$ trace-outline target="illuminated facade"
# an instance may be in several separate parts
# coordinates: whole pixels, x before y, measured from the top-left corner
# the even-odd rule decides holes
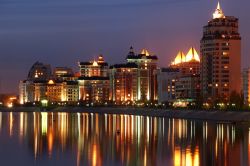
[[[244,99],[244,103],[248,105],[250,104],[250,68],[246,68],[248,69],[244,69],[243,74],[243,91]]]
[[[231,93],[234,91],[240,94],[241,88],[241,83],[239,82],[241,79],[241,39],[240,35],[238,31],[238,18],[231,16],[225,16],[219,4],[218,5],[213,15],[213,19],[210,20],[207,25],[203,27],[203,36],[200,42],[201,60],[201,79],[203,98],[209,101],[220,99],[228,101]]]
[[[109,77],[81,77],[78,79],[79,87],[79,100],[83,102],[97,104],[101,105],[106,103],[109,102],[110,86]]]
[[[26,80],[24,81],[20,81],[19,84],[19,103],[22,104],[27,103],[29,99],[28,100],[28,95],[27,90],[28,92],[27,87],[27,81]]]
[[[165,104],[163,103],[174,101],[172,100],[176,99],[176,91],[175,89],[176,85],[175,85],[181,74],[179,69],[177,68],[163,68],[159,70],[158,71],[157,75],[158,89],[158,103],[161,104]]]
[[[129,104],[137,100],[137,80],[138,66],[134,63],[129,63],[125,64],[117,64],[110,67],[110,75],[111,91],[111,95],[112,101],[116,103],[117,104]]]
[[[79,100],[83,102],[97,104],[101,104],[99,105],[106,103],[110,100],[109,96],[110,90],[110,83],[108,75],[108,71],[109,67],[108,68],[108,63],[105,62],[102,55],[98,56],[98,61],[82,62],[79,63],[80,71],[80,75],[82,75],[78,78],[79,90]]]
[[[156,76],[157,69],[157,65],[158,57],[154,55],[150,55],[148,51],[145,49],[143,49],[141,53],[137,55],[134,52],[132,47],[131,46],[129,54],[127,56],[127,62],[130,63],[136,63],[134,64],[138,65],[137,78],[137,100],[140,101],[154,101],[158,99],[157,96],[157,74]]]
[[[105,62],[103,56],[101,55],[99,55],[97,62],[96,60],[88,62],[79,62],[80,74],[81,77],[108,77],[108,63]]]
[[[158,81],[158,103],[163,104],[169,102],[171,103],[179,99],[196,100],[200,97],[200,58],[197,52],[194,47],[191,47],[186,55],[181,51],[179,52],[174,60],[171,64],[169,68],[162,68],[162,69],[158,71],[157,75]]]
[[[46,95],[47,91],[47,81],[35,81],[33,82],[34,90],[34,101],[37,102],[41,101],[42,100],[48,98],[46,97],[47,93]]]
[[[68,104],[76,104],[77,101],[78,103],[79,99],[79,91],[78,82],[76,81],[66,81],[64,82],[63,83],[63,93],[64,97],[63,97]]]
[[[49,80],[48,84],[47,85],[47,92],[46,90],[47,100],[50,102],[61,102],[66,100],[64,95],[63,92],[63,82],[59,81]]]
[[[56,67],[53,71],[52,75],[50,65],[45,65],[37,61],[31,68],[29,72],[27,80],[20,81],[19,86],[19,104],[26,104],[30,103],[33,104],[37,104],[44,100],[48,100],[49,103],[53,103],[58,104],[56,103],[73,104],[77,104],[79,100],[79,89],[77,79],[78,77],[74,75],[74,73],[71,68],[65,67]]]

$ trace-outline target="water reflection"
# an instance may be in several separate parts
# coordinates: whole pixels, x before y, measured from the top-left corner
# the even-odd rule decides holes
[[[89,165],[93,166],[106,165],[142,165],[146,166],[157,165],[193,166],[204,165],[250,165],[250,125],[246,124],[242,125],[228,124],[222,124],[214,122],[207,122],[178,119],[173,119],[125,115],[92,114],[80,113],[52,113],[44,112],[40,113],[36,112],[32,113],[23,112],[19,113],[12,112],[8,113],[0,113],[0,138],[11,141],[17,142],[18,144],[27,147],[16,153],[23,153],[31,156],[30,151],[32,152],[31,164],[35,161],[55,161],[60,165],[66,165],[67,160],[75,163],[72,165]],[[4,156],[0,156],[1,161],[4,161]],[[43,165],[49,165],[47,162]]]

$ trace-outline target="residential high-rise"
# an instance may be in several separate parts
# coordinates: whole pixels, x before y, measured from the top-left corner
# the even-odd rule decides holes
[[[241,38],[239,32],[238,18],[231,16],[225,16],[221,8],[219,3],[213,15],[213,18],[209,21],[207,25],[203,27],[203,36],[200,42],[201,60],[201,85],[204,101],[210,101],[219,100],[228,101],[232,92],[241,93],[241,82],[240,84],[241,76]]]

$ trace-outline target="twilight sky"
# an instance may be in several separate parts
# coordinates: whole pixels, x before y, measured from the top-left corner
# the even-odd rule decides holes
[[[96,57],[99,53],[103,54],[105,59],[111,64],[125,62],[125,58],[131,45],[138,51],[145,47],[152,53],[158,55],[159,59],[159,66],[167,66],[175,56],[179,50],[188,51],[189,47],[194,46],[199,52],[199,44],[202,34],[202,28],[212,16],[212,14],[217,4],[217,0],[0,0],[0,93],[17,93],[19,80],[25,79],[30,68],[35,61],[39,61],[56,66],[67,66],[72,67],[77,70],[77,61],[87,61]],[[250,13],[249,8],[250,4],[250,0],[221,0],[221,5],[225,15],[232,15],[240,18],[240,30],[242,38],[242,57],[243,67],[248,67],[250,60],[249,56],[250,48]]]

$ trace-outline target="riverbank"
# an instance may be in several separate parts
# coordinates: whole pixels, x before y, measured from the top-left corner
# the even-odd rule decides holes
[[[75,113],[79,112],[84,113],[88,113],[111,114],[121,114],[130,115],[147,116],[158,117],[175,118],[182,119],[205,120],[212,121],[225,122],[250,122],[250,112],[225,111],[214,111],[198,110],[200,111],[194,110],[169,110],[165,109],[145,108],[133,108],[111,107],[59,107],[48,110],[44,110],[40,108],[36,107],[18,107],[16,108],[0,108],[0,112],[38,112],[42,111],[55,112],[62,112]]]

